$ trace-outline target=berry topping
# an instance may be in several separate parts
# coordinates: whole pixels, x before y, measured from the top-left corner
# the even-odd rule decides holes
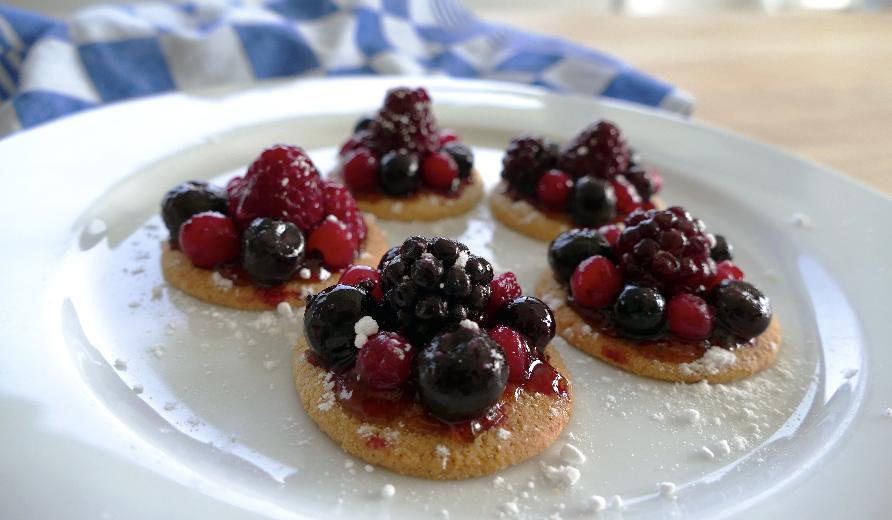
[[[617,197],[613,186],[608,182],[589,176],[584,176],[576,180],[569,196],[567,207],[571,217],[576,224],[585,227],[597,227],[611,222],[615,218],[617,207]]]
[[[457,164],[459,178],[465,178],[471,175],[474,159],[473,154],[469,147],[453,142],[451,142],[444,146],[443,150],[450,154]]]
[[[424,183],[427,185],[437,189],[451,189],[457,181],[459,174],[459,169],[457,163],[450,153],[446,151],[439,151],[429,156],[421,165],[421,175]]]
[[[406,152],[395,151],[386,153],[381,159],[379,173],[379,184],[382,191],[389,195],[396,196],[406,196],[411,194],[417,189],[421,182],[421,176],[419,170],[419,160],[416,156]]]
[[[612,258],[611,247],[607,240],[601,233],[594,229],[577,228],[566,232],[558,236],[550,245],[548,251],[548,264],[563,284],[569,283],[575,269],[584,259],[597,255]]]
[[[607,240],[611,247],[620,235],[623,229],[624,228],[616,224],[606,224],[606,225],[599,227],[598,230]]]
[[[176,242],[179,238],[180,227],[187,219],[199,213],[212,211],[224,214],[228,212],[229,196],[227,191],[204,182],[190,181],[179,185],[168,192],[162,202],[162,218],[170,233],[171,240]]]
[[[242,238],[242,264],[252,280],[259,285],[274,286],[287,282],[302,264],[305,254],[305,240],[300,230],[292,222],[278,221],[267,218],[257,218],[244,232]]]
[[[305,234],[313,230],[324,216],[324,203],[322,189],[322,182],[316,169],[312,162],[302,149],[288,145],[278,145],[263,152],[257,160],[250,166],[244,179],[233,185],[230,198],[229,213],[241,229],[247,228],[256,218],[265,217],[292,222]]]
[[[308,298],[304,322],[304,333],[309,346],[320,365],[334,371],[346,369],[354,363],[357,352],[355,343],[356,335],[356,323],[367,316],[376,320],[379,315],[379,308],[375,299],[362,289],[352,286],[339,284],[328,288],[316,295]]]
[[[356,370],[371,388],[381,390],[394,389],[406,383],[409,379],[415,350],[403,335],[395,332],[382,331],[369,336],[356,355]]]
[[[489,332],[490,336],[498,342],[505,351],[509,368],[509,381],[516,382],[524,381],[528,378],[531,365],[533,359],[533,355],[527,342],[517,331],[503,325],[498,325]]]
[[[374,121],[374,117],[368,116],[362,116],[357,122],[353,133],[357,133],[368,129],[373,121]]]
[[[672,298],[667,304],[668,322],[668,327],[671,332],[683,338],[694,340],[701,340],[709,338],[712,334],[715,323],[715,310],[700,297],[690,294],[680,294]]]
[[[629,156],[629,150],[619,129],[611,123],[601,121],[587,127],[566,146],[558,161],[558,168],[564,171],[575,179],[585,176],[592,176],[609,182],[616,174],[624,172],[627,167]]]
[[[733,259],[732,256],[733,248],[722,235],[713,235],[715,242],[710,251],[711,258],[717,263]]]
[[[520,296],[503,304],[495,316],[495,323],[508,326],[516,330],[528,340],[540,353],[544,352],[545,348],[554,336],[556,331],[556,325],[553,314],[550,308],[537,298],[526,296]]]
[[[663,330],[666,324],[666,301],[660,292],[651,287],[628,285],[621,291],[614,304],[612,317],[615,329],[620,333],[630,338],[637,339],[647,339],[659,335]]]
[[[421,160],[440,149],[440,138],[431,108],[431,101],[425,89],[398,88],[389,91],[380,110],[367,129],[368,135],[364,140],[368,148],[382,157],[389,151],[403,150],[417,157]]]
[[[639,196],[645,201],[649,200],[662,188],[662,178],[654,169],[647,167],[635,165],[630,165],[624,174],[625,178],[634,186]]]
[[[495,277],[490,283],[492,294],[490,300],[485,309],[485,314],[488,318],[492,318],[503,304],[516,298],[522,296],[522,291],[516,280],[515,274],[510,271]]]
[[[234,222],[227,216],[218,212],[211,211],[196,214],[186,220],[179,228],[179,235],[180,247],[192,263],[198,267],[209,268],[232,261],[239,256],[240,244],[238,233]]]
[[[636,210],[642,208],[643,204],[642,198],[639,194],[635,186],[623,175],[617,175],[609,182],[614,189],[617,199],[616,208],[619,213],[630,214]]]
[[[338,281],[340,284],[356,286],[364,289],[380,301],[383,297],[383,292],[380,287],[380,276],[378,272],[375,268],[364,265],[353,265],[344,271]]]
[[[376,190],[378,185],[379,165],[379,157],[366,148],[358,148],[346,154],[343,169],[343,174],[344,184],[351,190],[355,192],[367,192]]]
[[[450,129],[443,129],[438,132],[439,140],[441,148],[450,143],[455,142],[460,140],[459,136],[454,130]]]
[[[579,305],[589,308],[598,308],[605,307],[611,303],[622,287],[622,277],[619,270],[610,259],[603,256],[592,256],[581,262],[572,275],[570,284],[571,294]]]
[[[356,250],[356,240],[353,234],[345,224],[336,218],[330,217],[325,219],[321,225],[308,236],[306,243],[307,251],[312,254],[317,254],[321,256],[324,265],[331,270],[339,270],[351,264],[355,256]]]
[[[441,420],[455,422],[468,420],[478,417],[497,402],[506,387],[509,371],[505,352],[498,342],[485,332],[461,327],[456,327],[435,336],[417,355],[417,389],[422,402],[429,412]]]
[[[668,295],[683,293],[705,294],[705,286],[716,273],[716,264],[709,256],[710,242],[704,231],[705,227],[701,221],[693,219],[683,208],[675,207],[666,210],[650,210],[633,214],[626,218],[626,228],[614,244],[613,248],[625,281],[649,285]]]
[[[367,235],[367,225],[360,211],[357,206],[354,198],[347,188],[337,183],[326,180],[323,184],[324,206],[326,215],[333,216],[346,225],[348,229],[352,233],[355,240],[355,249],[360,249]]]
[[[715,308],[716,324],[737,337],[748,340],[762,334],[770,325],[772,314],[769,300],[759,289],[746,281],[729,279],[720,281],[708,296],[708,300]]]
[[[564,172],[555,168],[544,173],[537,181],[536,192],[538,199],[546,204],[555,208],[560,208],[566,205],[570,195],[573,185],[572,178]]]
[[[718,262],[716,269],[716,275],[710,280],[706,286],[706,291],[707,293],[713,289],[719,282],[726,279],[741,280],[745,279],[744,273],[734,264],[728,260]]]
[[[559,149],[555,143],[542,138],[523,135],[512,140],[507,149],[503,161],[503,168],[501,175],[513,188],[526,195],[535,196],[539,177],[545,171],[553,168],[557,161]]]

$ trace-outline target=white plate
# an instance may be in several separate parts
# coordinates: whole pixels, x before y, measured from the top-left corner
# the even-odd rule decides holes
[[[882,371],[892,366],[886,337],[892,249],[890,201],[827,170],[756,143],[658,113],[502,84],[429,79],[349,79],[281,83],[245,91],[171,95],[122,104],[67,119],[0,141],[4,191],[2,335],[0,354],[0,502],[7,518],[326,518],[461,518],[489,518],[516,512],[518,518],[594,518],[588,498],[599,494],[611,505],[600,518],[709,517],[877,517],[892,510],[886,479],[891,475],[892,384]],[[571,367],[577,393],[573,419],[556,444],[535,458],[488,477],[459,482],[429,482],[366,466],[321,434],[302,409],[291,381],[290,355],[300,329],[300,319],[215,308],[160,285],[159,244],[166,234],[157,215],[160,199],[171,186],[188,179],[223,179],[238,172],[269,144],[292,141],[308,149],[321,169],[328,169],[358,115],[376,109],[388,87],[404,83],[429,87],[441,126],[455,128],[477,150],[479,166],[490,185],[497,181],[501,151],[515,133],[534,130],[564,142],[593,119],[617,121],[633,146],[666,177],[665,202],[684,205],[736,245],[736,262],[770,295],[784,327],[785,345],[775,366],[749,380],[727,385],[675,385],[631,376],[587,357],[561,341],[556,343]],[[503,270],[514,270],[528,292],[545,263],[545,245],[494,223],[484,203],[467,216],[432,224],[383,224],[393,245],[410,233],[459,237]],[[570,442],[588,457],[574,486],[558,487],[546,480],[539,465],[561,466],[559,449]],[[674,482],[674,496],[660,496],[660,482]],[[397,489],[394,498],[380,498],[386,483]]]

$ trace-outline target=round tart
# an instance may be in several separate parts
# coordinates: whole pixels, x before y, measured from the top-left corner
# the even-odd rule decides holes
[[[364,117],[356,125],[354,133],[342,149],[339,167],[330,176],[341,181],[354,194],[358,207],[381,218],[396,220],[436,220],[465,213],[477,204],[483,195],[483,181],[473,165],[474,159],[472,149],[462,144],[455,131],[438,129],[432,109],[430,96],[423,88],[413,89],[401,87],[389,91],[380,110],[372,117]]]
[[[640,158],[630,151],[622,134],[616,126],[606,121],[600,121],[587,127],[561,150],[555,142],[538,136],[522,135],[515,137],[507,148],[503,161],[502,180],[491,193],[490,202],[493,213],[501,222],[521,232],[542,240],[550,241],[571,228],[595,228],[620,222],[628,215],[639,209],[645,210],[663,206],[655,195],[662,188],[662,178],[655,170],[642,164]]]
[[[274,309],[283,301],[292,306],[303,306],[307,297],[335,283],[344,269],[355,263],[374,265],[387,249],[386,239],[372,216],[366,217],[358,209],[349,191],[337,183],[322,180],[315,167],[302,149],[288,145],[277,145],[263,152],[249,168],[245,176],[233,178],[225,188],[202,182],[190,181],[173,188],[162,201],[162,216],[171,238],[162,244],[162,266],[165,277],[174,287],[208,302],[246,310]]]
[[[744,280],[744,274],[731,260],[731,248],[721,236],[706,234],[704,225],[681,208],[635,212],[625,220],[625,228],[612,242],[596,230],[572,230],[559,236],[549,247],[549,268],[543,273],[536,285],[536,294],[550,305],[554,312],[558,333],[571,344],[600,359],[636,374],[670,381],[724,383],[747,377],[771,365],[776,358],[781,344],[781,329],[778,319],[773,315],[768,298],[757,288]]]
[[[572,407],[572,389],[565,364],[550,342],[554,335],[554,315],[539,299],[523,296],[511,272],[495,277],[487,260],[472,255],[463,244],[448,239],[413,236],[383,256],[377,272],[355,277],[350,268],[340,283],[310,298],[304,320],[304,336],[295,349],[293,363],[295,384],[306,411],[323,430],[348,451],[370,462],[405,474],[434,479],[462,479],[491,473],[539,454],[556,439],[569,420]]]

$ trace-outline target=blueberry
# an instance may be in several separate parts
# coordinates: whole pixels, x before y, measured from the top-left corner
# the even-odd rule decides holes
[[[322,291],[308,302],[304,322],[304,332],[306,339],[318,362],[326,368],[335,371],[346,369],[354,363],[357,350],[355,346],[355,323],[367,315],[380,322],[380,313],[375,298],[357,287],[346,285],[335,285]]]
[[[364,130],[368,129],[374,120],[372,116],[365,115],[358,120],[354,129],[354,134]]]
[[[241,262],[251,279],[259,285],[270,286],[280,285],[288,281],[302,264],[305,256],[305,240],[303,234],[293,223],[285,221],[277,221],[267,218],[256,218],[243,233]]]
[[[381,188],[386,194],[394,196],[404,196],[409,195],[417,189],[421,182],[421,177],[419,169],[419,162],[416,156],[406,152],[392,151],[384,155],[380,160],[379,177],[379,183]]]
[[[607,239],[595,229],[577,228],[561,234],[550,244],[547,257],[549,265],[561,281],[565,284],[569,284],[571,276],[578,265],[587,258],[598,255],[612,260],[613,257],[611,247]]]
[[[227,215],[229,198],[225,189],[201,181],[189,181],[179,185],[168,192],[162,200],[162,218],[170,233],[172,241],[178,241],[180,226],[193,215],[204,212],[214,211]]]
[[[416,355],[417,367],[417,387],[422,403],[431,414],[445,421],[456,422],[477,418],[498,401],[505,389],[509,373],[505,351],[493,338],[484,332],[457,327],[437,335]]]
[[[651,199],[656,190],[656,183],[650,169],[630,164],[624,175],[629,182],[633,185],[641,198],[646,201]]]
[[[608,182],[589,176],[583,176],[575,181],[568,200],[568,210],[574,222],[582,227],[599,227],[612,221],[616,214],[616,205],[617,199],[614,189]]]
[[[448,143],[443,149],[451,155],[458,165],[459,171],[459,178],[465,178],[470,176],[472,170],[474,159],[472,151],[468,147],[452,142],[454,143]]]
[[[666,300],[661,293],[652,287],[628,285],[620,293],[613,306],[612,321],[617,331],[624,336],[634,339],[646,339],[654,337],[663,332],[667,322]]]
[[[707,301],[714,306],[716,314],[716,324],[740,338],[748,340],[761,334],[769,327],[772,317],[772,312],[769,300],[760,290],[750,283],[740,280],[725,279],[718,283],[710,292],[707,297]]]
[[[728,260],[732,260],[733,247],[726,240],[722,235],[714,235],[715,241],[715,245],[710,250],[710,255],[713,260],[718,263],[719,262]]]
[[[528,296],[520,296],[501,305],[495,317],[495,322],[515,329],[542,353],[555,334],[556,330],[556,324],[551,309],[539,299]]]

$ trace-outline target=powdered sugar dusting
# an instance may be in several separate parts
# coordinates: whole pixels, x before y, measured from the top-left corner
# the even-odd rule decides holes
[[[224,277],[218,272],[214,271],[211,275],[211,279],[213,286],[217,289],[222,291],[227,292],[233,288],[234,282]]]
[[[436,448],[436,453],[437,457],[441,460],[442,465],[442,469],[445,470],[447,465],[448,460],[451,454],[450,450],[446,446],[442,445],[438,445]]]
[[[376,334],[379,330],[379,327],[376,321],[370,316],[365,316],[356,322],[354,329],[356,336],[354,342],[355,348],[362,348],[367,341],[369,336]]]
[[[705,354],[698,360],[688,363],[683,363],[679,365],[679,373],[685,376],[699,376],[716,375],[723,369],[734,364],[737,359],[733,353],[723,348],[714,346],[707,350]]]

